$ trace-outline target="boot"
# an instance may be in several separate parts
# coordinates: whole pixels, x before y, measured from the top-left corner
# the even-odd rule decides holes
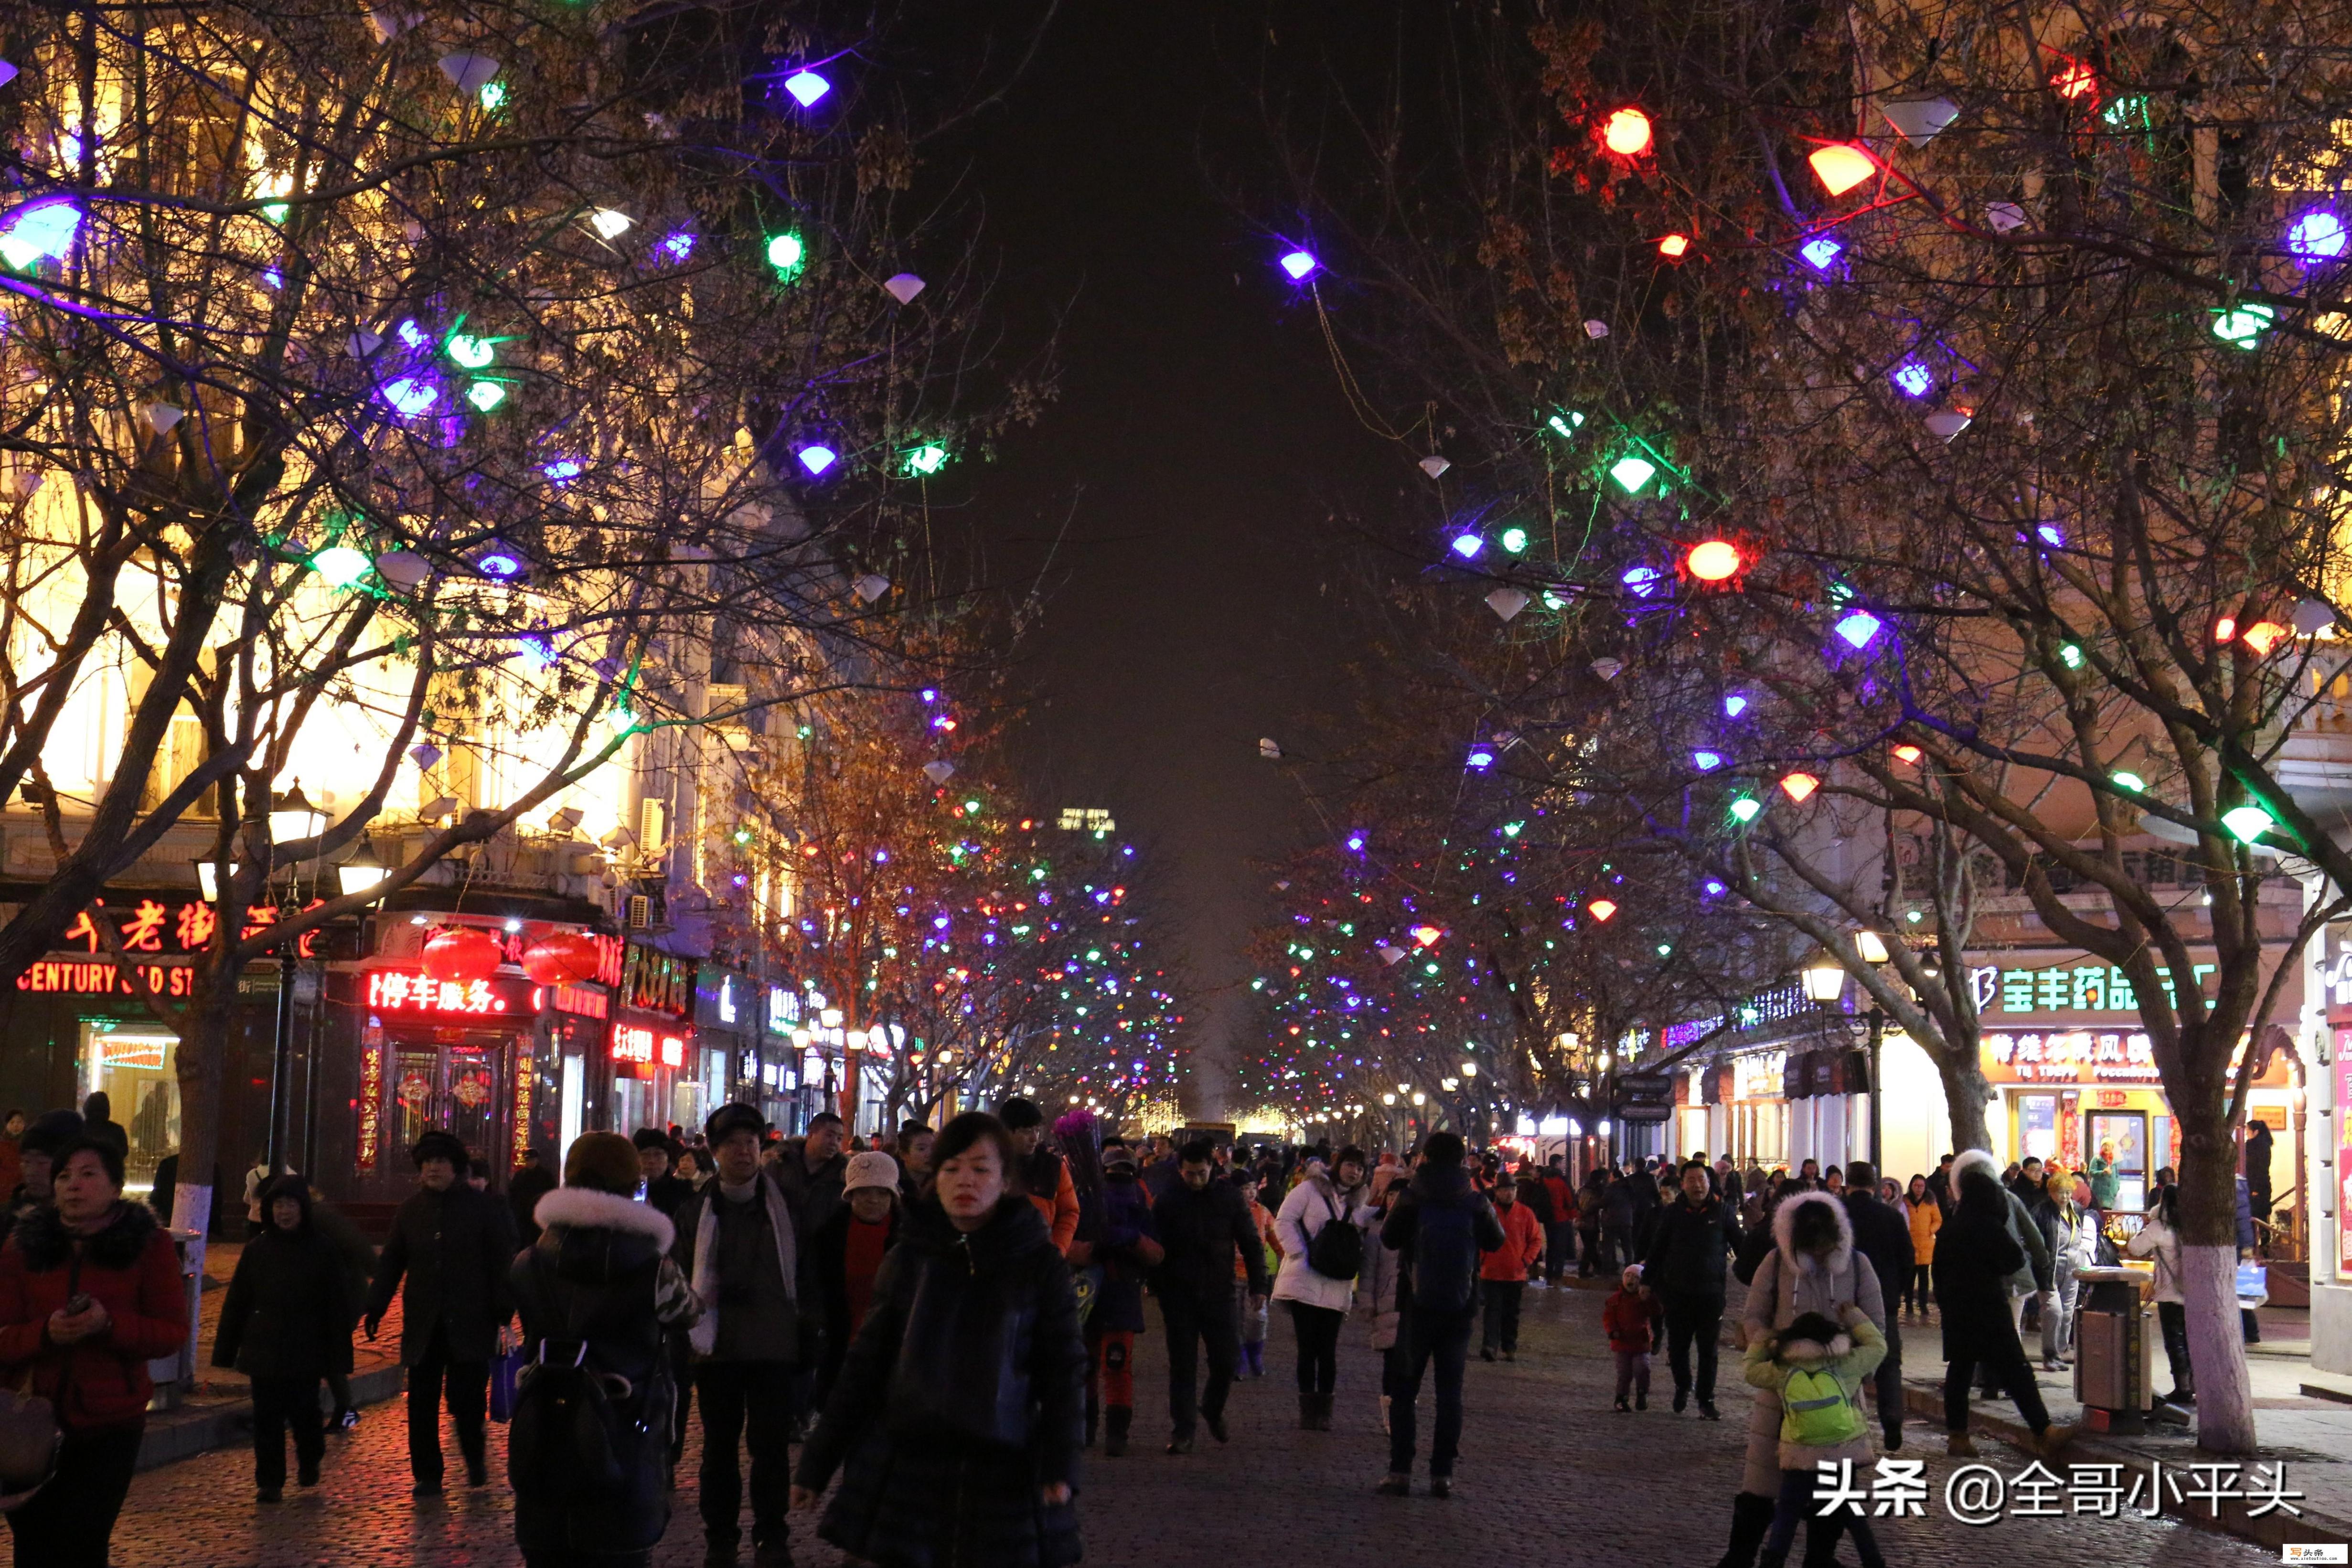
[[[1316,1430],[1328,1432],[1333,1430],[1333,1414],[1334,1394],[1324,1393],[1316,1396]]]
[[[1947,1444],[1947,1456],[1972,1458],[1977,1456],[1978,1450],[1969,1434],[1966,1432],[1948,1432]]]
[[[1776,1507],[1777,1499],[1743,1492],[1735,1495],[1731,1534],[1728,1547],[1717,1568],[1780,1568],[1779,1561],[1758,1564],[1757,1553],[1769,1530]]]
[[[2077,1430],[2076,1426],[2053,1424],[2044,1428],[2036,1437],[2034,1448],[2039,1458],[2046,1463],[2056,1459],[2073,1441]]]
[[[1107,1424],[1104,1448],[1105,1457],[1115,1458],[1126,1455],[1129,1428],[1133,1412],[1129,1406],[1110,1406],[1107,1411]]]
[[[1805,1547],[1801,1561],[1802,1568],[1839,1568],[1836,1549],[1844,1533],[1844,1520],[1841,1517],[1814,1516],[1806,1521]]]
[[[1319,1396],[1314,1394],[1302,1392],[1298,1396],[1299,1413],[1297,1425],[1299,1429],[1311,1431],[1318,1430],[1317,1417]]]

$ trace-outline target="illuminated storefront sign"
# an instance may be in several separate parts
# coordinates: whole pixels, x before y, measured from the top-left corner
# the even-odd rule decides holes
[[[1983,1037],[1982,1063],[1988,1080],[1994,1082],[2156,1082],[2159,1077],[2147,1034],[2074,1030],[2021,1034],[1995,1033]]]
[[[378,1012],[474,1016],[486,1016],[525,1011],[507,989],[484,979],[467,982],[434,980],[417,970],[371,970],[365,977],[365,1006]]]
[[[614,1026],[612,1036],[612,1057],[616,1062],[675,1069],[684,1065],[686,1045],[683,1037],[661,1032],[641,1024],[618,1023]]]
[[[376,1168],[381,1126],[381,1106],[383,1096],[385,1052],[382,1043],[373,1043],[363,1048],[361,1062],[357,1168],[364,1173]]]
[[[40,960],[29,965],[15,982],[20,991],[91,996],[121,995],[127,996],[149,995],[187,998],[194,995],[196,972],[194,967],[186,964],[138,964],[121,971],[111,960]]]
[[[78,914],[56,943],[61,948],[80,945],[86,953],[96,955],[103,949],[103,936],[93,915],[110,921],[123,953],[194,956],[208,950],[218,926],[215,906],[201,900],[140,898],[134,903],[108,907],[102,901]],[[247,938],[262,932],[280,918],[279,909],[268,905],[250,905],[237,935]],[[298,939],[298,950],[301,956],[317,956],[315,940],[319,934],[315,929]]]
[[[1969,972],[1979,1012],[2007,1014],[2115,1012],[2137,1014],[2139,1009],[2131,979],[2120,969],[2110,966],[2062,964],[2040,969],[1990,966],[1972,967]],[[2168,1003],[2176,999],[2168,966],[2156,969]],[[2217,967],[2211,964],[2192,965],[2192,973],[2200,989]]]
[[[632,943],[627,946],[620,983],[622,1006],[684,1019],[692,1015],[696,963]]]

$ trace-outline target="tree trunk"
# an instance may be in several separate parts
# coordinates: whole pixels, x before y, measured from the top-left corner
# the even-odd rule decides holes
[[[213,1177],[220,1173],[220,1114],[226,1051],[232,1027],[236,996],[236,967],[207,961],[198,966],[197,990],[183,1019],[175,1066],[181,1099],[180,1162],[172,1210],[179,1226],[199,1233],[189,1248],[190,1262],[201,1277],[214,1200]]]
[[[1966,1050],[1948,1047],[1931,1052],[1944,1088],[1952,1138],[1954,1150],[1989,1150],[1992,1147],[1986,1111],[1990,1091],[1972,1040]]]
[[[2210,1124],[2183,1129],[2179,1213],[2185,1320],[2196,1390],[2198,1446],[2211,1453],[2251,1453],[2256,1449],[2256,1426],[2234,1282],[2237,1251],[2234,1148],[2226,1125],[2216,1116]]]

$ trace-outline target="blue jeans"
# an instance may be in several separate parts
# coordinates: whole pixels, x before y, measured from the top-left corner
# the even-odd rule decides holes
[[[1450,1477],[1456,1458],[1463,1422],[1463,1386],[1470,1337],[1478,1319],[1475,1308],[1468,1312],[1434,1316],[1407,1310],[1400,1333],[1391,1382],[1390,1473],[1408,1476],[1412,1470],[1416,1444],[1416,1403],[1423,1377],[1433,1359],[1435,1365],[1435,1413],[1429,1473],[1433,1479]]]

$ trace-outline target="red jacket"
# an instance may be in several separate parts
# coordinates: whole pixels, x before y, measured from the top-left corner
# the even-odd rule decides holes
[[[1663,1320],[1663,1303],[1656,1296],[1645,1296],[1622,1288],[1605,1299],[1602,1323],[1612,1351],[1640,1354],[1649,1352],[1655,1343],[1655,1327]]]
[[[1543,1183],[1551,1198],[1555,1223],[1573,1224],[1577,1218],[1578,1209],[1574,1191],[1561,1176],[1548,1173],[1542,1177]]]
[[[1543,1228],[1528,1205],[1516,1202],[1508,1206],[1496,1205],[1494,1208],[1504,1230],[1505,1241],[1501,1248],[1483,1252],[1480,1279],[1496,1281],[1524,1281],[1543,1249]]]
[[[178,1351],[187,1335],[186,1301],[174,1248],[145,1205],[124,1202],[106,1228],[87,1239],[72,1236],[52,1208],[37,1208],[22,1220],[0,1254],[0,1375],[22,1391],[51,1400],[61,1426],[70,1431],[140,1425],[152,1391],[146,1363]],[[47,1320],[79,1291],[104,1304],[111,1322],[100,1334],[65,1347],[47,1341]]]

